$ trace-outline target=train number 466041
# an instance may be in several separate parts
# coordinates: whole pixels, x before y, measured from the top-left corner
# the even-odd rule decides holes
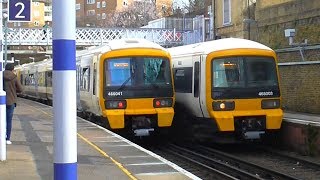
[[[108,92],[108,96],[122,96],[123,93],[121,92]]]

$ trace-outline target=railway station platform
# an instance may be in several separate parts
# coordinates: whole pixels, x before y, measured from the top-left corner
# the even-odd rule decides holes
[[[87,180],[109,180],[140,179],[144,180],[149,179],[155,180],[160,179],[178,180],[193,179],[200,179],[178,166],[147,150],[115,134],[81,118],[77,118],[77,129],[78,179]],[[42,179],[44,180],[53,179],[53,124],[52,107],[28,100],[19,98],[17,107],[14,112],[12,133],[11,138],[12,144],[7,146],[7,160],[0,163],[0,179],[8,180],[27,179]]]

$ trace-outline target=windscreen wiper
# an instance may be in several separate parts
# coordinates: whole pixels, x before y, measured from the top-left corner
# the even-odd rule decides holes
[[[122,84],[117,90],[118,91],[123,89],[128,82],[132,79],[133,79],[135,72],[133,67],[132,65],[131,72],[132,75],[125,80]]]

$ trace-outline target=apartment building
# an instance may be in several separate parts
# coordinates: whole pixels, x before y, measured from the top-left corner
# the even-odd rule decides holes
[[[76,10],[77,26],[80,27],[98,27],[102,26],[102,22],[107,20],[109,14],[116,12],[119,12],[124,11],[128,8],[134,4],[134,2],[150,3],[153,1],[149,0],[95,0],[76,0]],[[172,0],[159,0],[155,1],[158,14],[161,16],[172,13]]]
[[[31,10],[32,8],[31,17],[31,21],[29,22],[10,22],[8,23],[8,27],[20,27],[25,28],[42,27],[46,24],[50,26],[52,22],[52,11],[51,0],[38,0],[40,1],[33,0]],[[5,3],[3,6],[5,10],[7,5],[7,4]]]
[[[249,30],[253,23],[248,23],[250,18],[251,20],[254,16],[254,12],[250,12],[251,8],[250,7],[254,6],[256,1],[254,0],[239,0],[235,1],[231,0],[207,0],[206,3],[207,8],[206,13],[207,16],[211,17],[211,25],[210,29],[214,32],[217,38],[235,37],[242,38],[252,39],[252,37]]]

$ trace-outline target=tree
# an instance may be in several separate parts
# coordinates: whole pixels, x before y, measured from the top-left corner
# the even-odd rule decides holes
[[[145,1],[134,1],[133,4],[123,11],[115,11],[114,13],[108,14],[108,17],[102,22],[102,26],[111,27],[133,28],[135,28],[143,26],[148,24],[148,22],[158,18],[157,14],[156,13],[156,7],[154,3],[153,2]]]
[[[184,2],[178,6],[176,6],[173,10],[173,16],[177,17],[190,16],[203,15],[205,11],[205,0],[188,0],[188,3]]]

